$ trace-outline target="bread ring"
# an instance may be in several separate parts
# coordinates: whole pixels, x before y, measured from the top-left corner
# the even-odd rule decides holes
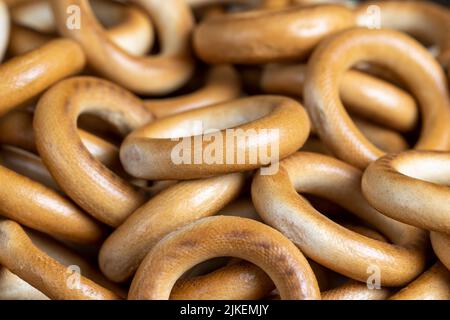
[[[51,41],[43,46],[24,55],[11,59],[0,66],[0,77],[2,81],[0,88],[0,115],[4,114],[8,111],[20,104],[37,95],[56,82],[66,77],[79,72],[83,69],[85,62],[85,57],[83,52],[77,43],[71,40],[65,39]]]
[[[262,268],[272,279],[276,285],[283,299],[320,299],[320,293],[315,276],[307,261],[299,250],[287,239],[277,231],[259,222],[244,218],[219,216],[202,219],[168,235],[153,248],[141,264],[131,285],[128,297],[130,299],[168,299],[176,280],[191,267],[210,258],[221,256],[233,256],[248,260]]]
[[[202,276],[178,280],[173,289],[171,295],[171,299],[188,300],[203,300],[207,299],[224,300],[252,300],[261,299],[267,296],[268,292],[274,288],[273,282],[270,279],[259,267],[247,262],[243,261],[238,263],[228,265]],[[335,288],[322,292],[322,300],[379,300],[387,298],[390,294],[390,290],[385,288],[373,290],[369,289],[366,284],[351,280]],[[253,219],[260,219],[260,217],[255,217],[256,212],[252,204],[241,201],[231,204],[219,212],[220,215],[227,211],[235,215],[241,216],[241,214],[251,217]],[[318,280],[319,286],[322,291],[328,289],[329,276],[323,274],[326,269],[310,260],[309,262]],[[371,229],[358,225],[345,226],[349,229],[372,238],[386,242],[385,238],[377,232]]]
[[[91,1],[94,12],[98,14],[101,21],[108,26],[107,34],[116,45],[134,55],[142,55],[148,52],[154,41],[154,31],[153,26],[147,15],[140,9],[135,6],[131,5],[126,6],[116,2],[101,0]],[[12,14],[12,19],[14,23],[11,38],[10,51],[16,55],[22,54],[41,45],[51,39],[56,28],[51,7],[48,0],[40,0],[36,1],[28,1],[19,4],[11,8]],[[31,40],[32,43],[27,43]]]
[[[389,298],[391,300],[450,300],[450,273],[441,263],[437,263],[411,283],[408,286]]]
[[[140,208],[134,213],[110,235],[104,243],[99,254],[99,262],[101,270],[108,278],[117,282],[123,282],[132,277],[142,261],[150,250],[158,241],[171,232],[198,219],[216,214],[219,210],[238,195],[244,185],[244,176],[239,173],[205,179],[181,182],[161,192]]]
[[[305,58],[319,42],[325,36],[355,25],[355,17],[352,11],[344,7],[331,5],[309,8],[291,8],[287,9],[252,11],[216,17],[202,21],[196,28],[193,36],[194,47],[198,57],[204,61],[211,64],[229,63],[238,64],[254,64],[294,59],[299,60]]]
[[[252,200],[258,212],[265,222],[279,229],[298,246],[310,258],[322,265],[355,280],[366,281],[369,277],[367,269],[372,266],[377,266],[382,274],[381,286],[398,286],[406,284],[423,271],[425,264],[426,233],[419,229],[406,225],[382,215],[370,206],[363,197],[360,187],[361,172],[355,168],[336,159],[318,154],[299,152],[281,162],[279,172],[271,176],[256,174],[252,186]],[[344,228],[320,214],[310,204],[297,194],[297,191],[316,195],[335,202],[376,228],[389,238],[395,245],[385,243],[371,239]]]
[[[418,151],[408,151],[403,153],[384,156],[373,163],[365,170],[362,182],[362,189],[365,197],[371,205],[384,214],[399,221],[425,229],[450,234],[450,206],[444,204],[450,203],[450,190],[448,186],[450,182],[450,153],[446,152]]]
[[[353,121],[356,126],[367,139],[371,142],[377,147],[386,152],[400,152],[409,149],[408,143],[402,135],[395,131],[379,126],[373,124],[365,120],[354,117]]]
[[[152,116],[145,108],[139,99],[125,90],[107,81],[90,77],[77,77],[60,82],[54,86],[43,95],[38,104],[34,119],[34,128],[37,149],[42,158],[55,180],[65,192],[69,196],[79,205],[99,220],[111,226],[118,226],[136,209],[145,201],[145,197],[130,184],[120,178],[105,167],[90,154],[82,143],[77,132],[77,119],[80,114],[85,113],[95,114],[114,125],[123,135],[153,120]]]
[[[278,145],[279,152],[274,151],[271,155],[281,159],[298,150],[303,144],[309,134],[310,124],[306,111],[298,103],[291,99],[279,96],[253,96],[249,97],[190,111],[158,120],[132,133],[121,146],[120,157],[126,171],[133,176],[153,180],[160,180],[171,179],[181,180],[206,177],[214,175],[250,170],[269,164],[273,159],[263,159],[262,150],[268,150]],[[188,154],[201,153],[201,159],[178,162],[173,162],[173,153],[178,147],[188,149],[182,151]],[[209,155],[205,152],[213,147],[220,149],[215,160],[210,163],[203,158]],[[203,132],[209,129],[215,130],[211,133],[192,135],[196,128]],[[238,138],[241,142],[246,134],[253,143],[234,143]],[[172,139],[176,137],[184,137],[181,142]],[[226,130],[223,128],[233,128],[233,131]],[[191,143],[199,140],[202,142],[195,144]],[[198,128],[199,123],[204,128]]]
[[[33,180],[42,184],[47,187],[56,191],[60,190],[59,186],[55,183],[50,174],[44,165],[39,157],[33,154],[18,148],[6,146],[0,146],[0,158],[2,165],[11,170],[19,174],[27,177]]]
[[[388,298],[391,294],[391,290],[386,288],[376,289],[368,289],[367,284],[357,281],[351,280],[346,283],[336,288],[328,290],[322,293],[322,300],[384,300]]]
[[[5,3],[1,0],[0,1],[0,53],[0,63],[2,60],[8,44],[9,36],[9,16],[8,9]]]
[[[78,300],[93,299],[100,300],[120,299],[116,294],[102,287],[81,275],[78,284],[71,287],[68,284],[68,275],[67,268],[43,252],[34,245],[21,227],[15,222],[8,220],[0,221],[0,263],[22,279],[40,291],[51,299],[59,299],[63,300],[70,299]]]
[[[25,230],[33,243],[36,247],[66,267],[72,266],[76,266],[80,269],[81,274],[94,281],[100,285],[112,291],[121,297],[126,297],[126,294],[122,288],[106,279],[92,263],[77,253],[56,241],[41,234],[29,230]],[[0,300],[46,300],[50,299],[41,292],[5,268],[0,266]]]
[[[435,253],[448,270],[450,270],[450,235],[441,233],[433,232],[431,232],[430,235],[432,245]]]
[[[0,176],[3,183],[4,187],[0,188],[0,215],[14,220],[33,229],[43,232],[57,238],[62,238],[69,241],[77,243],[97,243],[104,239],[106,230],[98,223],[81,211],[76,206],[56,192],[44,186],[10,170],[3,166],[0,166]]]
[[[367,14],[368,6],[377,6],[380,13],[380,28],[396,29],[403,32],[408,33],[424,41],[427,45],[432,44],[437,45],[439,49],[439,53],[437,58],[443,65],[447,66],[450,62],[450,41],[449,37],[450,31],[450,21],[447,13],[448,9],[441,5],[428,1],[370,1],[362,4],[356,8],[357,19],[360,26],[368,26],[370,18]]]
[[[414,128],[417,123],[418,117],[418,110],[415,100],[405,91],[385,81],[356,70],[348,70],[342,77],[340,84],[339,91],[343,104],[349,112],[379,124],[401,132],[409,131]],[[277,64],[270,64],[264,67],[261,77],[260,83],[261,87],[265,92],[273,94],[284,94],[298,96],[302,96],[307,67],[307,65],[301,64],[289,64],[285,65]]]
[[[145,101],[146,107],[158,118],[169,116],[178,113],[228,101],[235,99],[241,94],[241,86],[239,76],[232,66],[222,65],[217,66],[212,66],[207,76],[206,85],[202,88],[190,94],[172,98],[158,99],[153,99]]]
[[[170,299],[177,300],[255,300],[264,298],[274,287],[273,283],[266,273],[262,270],[254,265],[245,261],[240,262],[218,269],[206,275],[196,277],[189,279],[181,279],[177,281],[170,295]]]
[[[446,150],[450,145],[450,104],[447,92],[446,81],[441,68],[429,53],[413,39],[399,32],[391,30],[372,30],[356,28],[332,36],[320,44],[310,59],[304,89],[305,104],[322,141],[330,148],[337,157],[353,165],[363,169],[371,162],[385,154],[368,141],[354,125],[345,110],[339,98],[338,84],[345,71],[360,60],[382,63],[399,74],[405,81],[418,100],[422,113],[422,126],[421,135],[415,147],[419,149]],[[414,56],[410,56],[410,52],[414,52]],[[403,63],[398,63],[400,58]]]
[[[190,78],[194,68],[194,64],[190,55],[189,37],[193,26],[193,17],[187,4],[182,0],[166,0],[162,2],[158,0],[132,0],[148,12],[160,33],[162,47],[161,52],[158,56],[144,57],[134,57],[113,44],[109,39],[101,26],[94,16],[87,0],[51,0],[52,7],[54,12],[59,32],[63,35],[78,41],[83,48],[88,58],[90,65],[111,80],[135,92],[146,94],[165,94],[175,90],[180,87]],[[83,18],[79,29],[75,28],[71,30],[66,27],[67,14],[66,9],[72,5],[77,5],[80,9],[80,14]]]

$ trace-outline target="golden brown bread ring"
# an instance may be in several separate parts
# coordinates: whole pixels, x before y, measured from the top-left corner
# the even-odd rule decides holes
[[[82,70],[85,64],[85,57],[81,48],[76,42],[66,39],[59,39],[50,42],[39,48],[21,56],[16,57],[0,65],[0,77],[2,81],[0,88],[0,115],[4,114],[8,111],[20,104],[39,94],[57,81],[74,74]]]
[[[385,154],[367,140],[356,127],[345,110],[339,97],[338,85],[342,76],[352,65],[362,60],[379,63],[383,63],[400,75],[419,102],[422,114],[422,128],[420,137],[415,147],[416,149],[447,150],[450,145],[450,105],[444,73],[439,65],[426,49],[413,39],[406,35],[394,30],[372,30],[357,28],[342,32],[323,41],[314,52],[310,59],[304,89],[305,104],[322,141],[330,148],[337,157],[353,165],[363,169],[371,162]],[[403,63],[397,63],[401,59]],[[414,51],[414,55],[409,54]]]
[[[391,300],[450,300],[450,271],[445,268],[441,263],[437,263],[430,268],[407,286],[389,298]]]
[[[110,279],[117,282],[123,282],[131,278],[146,255],[158,241],[171,232],[196,220],[215,214],[238,195],[244,185],[244,174],[236,173],[212,178],[181,182],[161,192],[137,210],[120,225],[105,241],[99,253],[99,262],[101,270]]]
[[[409,145],[405,138],[402,135],[395,131],[390,129],[375,125],[363,119],[353,116],[352,119],[356,126],[367,139],[377,147],[386,152],[400,152],[409,149]],[[312,123],[311,133],[314,135],[311,135],[305,144],[307,149],[303,148],[301,149],[305,151],[312,151],[324,154],[332,155],[332,153],[319,138],[315,136],[316,131]]]
[[[108,37],[94,15],[87,0],[50,0],[56,20],[59,32],[63,35],[78,41],[84,50],[91,66],[108,78],[122,86],[136,92],[144,94],[165,94],[173,91],[182,86],[191,76],[194,69],[194,65],[190,53],[190,36],[193,26],[193,17],[188,5],[182,0],[166,0],[162,2],[158,0],[133,0],[133,2],[141,6],[151,17],[160,34],[161,44],[161,52],[158,56],[139,57],[133,56],[116,46]],[[80,9],[81,17],[81,28],[71,30],[66,27],[67,7],[76,4]]]
[[[224,65],[217,66],[212,66],[208,73],[205,86],[194,92],[186,95],[171,98],[146,100],[145,103],[146,107],[158,118],[169,116],[178,113],[228,101],[238,98],[241,92],[241,85],[239,76],[232,66]]]
[[[84,257],[54,240],[41,234],[29,230],[25,230],[27,234],[30,238],[34,245],[55,260],[67,267],[72,266],[76,266],[80,269],[81,274],[94,281],[100,285],[112,291],[121,297],[126,298],[126,293],[122,288],[115,284],[108,281],[94,265]],[[41,292],[5,268],[0,265],[0,300],[46,300],[50,299]]]
[[[408,143],[404,137],[396,131],[379,126],[371,123],[366,120],[353,117],[353,122],[363,135],[367,137],[369,141],[373,143],[377,147],[386,152],[400,152],[409,149]]]
[[[18,148],[7,146],[0,146],[0,160],[3,166],[19,174],[27,177],[35,181],[40,183],[49,188],[57,191],[61,189],[59,187],[54,181],[39,157],[29,152]]]
[[[319,42],[325,36],[355,25],[355,17],[352,11],[344,7],[331,5],[312,8],[293,8],[273,10],[264,10],[224,15],[204,20],[196,27],[193,37],[194,46],[197,56],[204,61],[211,64],[229,63],[238,64],[253,64],[295,59],[299,60],[306,57]]]
[[[137,130],[127,137],[121,147],[120,153],[121,161],[126,171],[134,177],[156,180],[174,179],[179,180],[208,177],[215,175],[252,170],[269,164],[272,159],[264,159],[263,150],[270,150],[271,146],[278,145],[279,153],[274,155],[281,159],[298,150],[303,144],[309,134],[310,124],[307,114],[300,104],[290,98],[279,96],[253,96],[189,111],[157,120]],[[222,151],[211,164],[207,161],[193,161],[177,163],[172,160],[172,153],[179,146],[186,146],[186,152],[201,152],[202,160],[208,147],[216,146],[216,137]],[[257,139],[257,143],[230,143],[233,134],[239,137],[252,134]],[[221,130],[210,133],[199,134],[199,129],[204,132],[209,129]],[[255,160],[248,156],[238,161],[241,154],[250,155],[255,155]],[[201,151],[197,145],[190,142],[200,140]],[[176,141],[177,137],[184,137],[189,140]],[[227,128],[232,128],[233,132],[227,132]],[[204,128],[198,128],[200,123]]]
[[[1,0],[0,1],[0,64],[2,60],[8,44],[9,36],[9,32],[10,25],[9,14],[8,9],[5,3]]]
[[[51,299],[64,300],[83,300],[88,299],[103,300],[120,299],[117,295],[81,275],[79,279],[78,285],[70,286],[68,284],[70,274],[65,266],[55,260],[43,252],[35,246],[20,225],[10,220],[0,220],[0,264],[40,291]]]
[[[450,235],[442,233],[435,232],[431,232],[430,235],[432,246],[435,253],[439,259],[449,271],[450,269]]]
[[[4,144],[20,148],[37,154],[34,137],[33,126],[33,114],[25,111],[13,111],[0,118],[0,144]],[[97,159],[110,169],[116,169],[121,168],[119,157],[119,151],[117,147],[109,142],[79,128],[78,133],[83,143],[87,150]]]
[[[107,81],[90,77],[77,77],[60,82],[45,93],[39,101],[34,118],[34,126],[36,145],[42,159],[56,181],[69,197],[88,212],[99,220],[111,226],[118,226],[136,209],[145,201],[145,196],[139,192],[129,183],[123,180],[95,159],[87,150],[77,133],[77,117],[83,113],[91,113],[96,115],[115,126],[123,135],[147,123],[152,120],[152,116],[144,107],[142,101],[127,91]]]
[[[450,234],[450,206],[447,205],[450,201],[450,153],[433,151],[407,151],[402,153],[387,155],[370,164],[364,173],[362,181],[362,188],[364,195],[370,204],[384,214],[399,221],[425,229]]]
[[[227,265],[208,274],[186,279],[179,279],[175,285],[171,293],[171,299],[186,300],[255,300],[264,299],[274,287],[273,283],[269,277],[258,267],[246,261]],[[373,290],[369,289],[365,283],[350,280],[334,289],[328,289],[329,276],[326,272],[327,270],[313,261],[309,261],[318,281],[321,290],[327,290],[322,293],[322,300],[379,300],[387,298],[390,294],[390,290],[385,288]],[[234,202],[219,212],[219,215],[229,212],[229,214],[240,216],[244,215],[254,219],[260,219],[260,217],[255,217],[256,212],[251,202],[242,200],[237,202]],[[386,238],[374,230],[360,225],[350,225],[346,224],[345,227],[374,239],[387,242]]]
[[[446,66],[450,64],[450,41],[449,37],[450,31],[450,20],[448,16],[448,9],[441,5],[428,1],[370,1],[360,5],[356,10],[358,25],[363,26],[367,26],[371,18],[367,14],[368,7],[373,6],[377,6],[380,12],[380,28],[395,29],[410,34],[422,41],[427,45],[437,45],[439,49],[438,59],[440,63]]]
[[[340,96],[346,109],[358,116],[362,117],[381,125],[402,132],[409,131],[414,128],[417,123],[418,117],[418,111],[416,103],[409,93],[385,81],[356,70],[348,70],[342,77],[339,89]],[[307,65],[301,64],[269,64],[264,67],[261,77],[260,86],[265,92],[273,94],[284,94],[298,96],[302,96],[307,67]]]
[[[309,257],[320,264],[332,270],[359,281],[366,281],[369,266],[377,266],[382,273],[381,286],[398,286],[406,284],[423,271],[425,267],[425,250],[427,238],[424,231],[388,218],[371,207],[363,197],[360,186],[362,173],[357,169],[336,159],[318,154],[299,152],[282,161],[278,173],[272,176],[256,174],[252,186],[252,200],[258,212],[265,222],[279,229],[298,246]],[[388,244],[362,236],[339,225],[322,215],[297,193],[297,191],[315,195],[333,201],[356,215],[386,235],[395,244]]]
[[[205,275],[187,279],[181,279],[177,281],[170,295],[170,299],[175,300],[256,300],[264,298],[270,291],[274,289],[274,285],[272,281],[266,273],[258,267],[245,261],[241,261],[216,270]]]
[[[178,278],[186,271],[198,263],[219,256],[231,256],[245,259],[257,265],[269,275],[276,285],[283,299],[320,299],[320,293],[315,276],[307,261],[302,254],[290,241],[277,231],[261,223],[249,219],[234,217],[217,216],[202,219],[168,235],[151,250],[140,266],[133,280],[129,293],[128,298],[133,300],[150,299],[168,299],[173,286]]]
[[[32,125],[33,117],[32,113],[25,111],[19,110],[15,110],[1,117],[0,118],[0,144],[5,144],[20,148],[28,151],[36,153],[36,150],[34,140],[34,135]]]
[[[154,33],[153,26],[147,15],[140,9],[135,6],[131,5],[126,6],[116,2],[101,0],[91,1],[95,14],[99,14],[99,18],[108,28],[107,33],[111,40],[124,50],[128,51],[130,54],[141,55],[147,53],[153,44],[154,38]],[[28,1],[19,4],[11,8],[13,25],[9,50],[14,55],[19,55],[36,48],[53,38],[53,35],[56,30],[52,11],[48,0],[40,0],[36,1]]]
[[[61,238],[72,242],[88,244],[98,243],[103,240],[106,234],[104,226],[100,224],[87,215],[71,202],[56,192],[37,182],[33,181],[0,165],[0,175],[3,182],[3,186],[0,190],[0,215],[14,220],[33,229],[43,232],[57,238]]]
[[[369,289],[366,283],[360,282],[353,280],[349,280],[348,282],[336,288],[328,290],[322,293],[322,300],[384,300],[388,298],[391,294],[391,290],[386,288],[374,289]]]

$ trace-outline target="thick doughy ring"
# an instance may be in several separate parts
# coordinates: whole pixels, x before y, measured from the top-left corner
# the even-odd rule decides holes
[[[144,57],[133,56],[116,46],[109,38],[95,17],[87,0],[51,0],[59,32],[63,35],[78,41],[84,50],[91,66],[115,82],[135,92],[146,94],[164,94],[175,90],[180,87],[190,78],[194,68],[194,64],[190,55],[190,46],[189,39],[193,26],[193,17],[187,4],[182,0],[133,0],[137,4],[148,12],[160,33],[161,45],[161,52],[158,56]],[[82,17],[80,27],[71,29],[66,27],[67,15],[67,8],[73,5],[78,6]]]
[[[81,141],[77,131],[77,119],[80,114],[85,113],[95,114],[113,125],[124,135],[152,120],[152,116],[144,107],[142,101],[127,91],[107,81],[90,77],[77,77],[60,82],[54,86],[43,95],[38,104],[34,119],[34,128],[37,149],[55,180],[65,192],[69,196],[84,209],[99,220],[111,226],[118,226],[135,210],[145,201],[144,195],[137,191],[135,187],[123,180],[104,166],[91,155]]]
[[[381,28],[394,29],[410,34],[422,41],[427,45],[438,45],[439,53],[437,58],[444,66],[448,66],[450,62],[450,41],[449,37],[450,31],[450,21],[446,7],[437,4],[430,1],[370,1],[362,4],[356,8],[357,20],[360,26],[372,27],[374,17],[369,14],[375,12],[369,8],[375,8],[379,14],[377,18]]]
[[[111,40],[124,50],[128,51],[130,54],[141,55],[147,53],[153,44],[154,38],[154,31],[152,23],[146,14],[140,9],[132,5],[125,5],[115,2],[107,0],[97,0],[91,2],[94,13],[99,15],[99,19],[108,27],[107,33]],[[13,25],[10,48],[11,53],[17,55],[38,47],[52,38],[56,30],[55,24],[51,7],[48,0],[40,0],[36,1],[27,1],[19,4],[11,8]]]
[[[445,76],[440,66],[427,50],[409,36],[393,30],[372,30],[356,28],[342,32],[323,41],[314,52],[310,59],[304,89],[304,95],[305,103],[313,122],[321,138],[337,157],[353,165],[363,169],[370,163],[385,154],[367,140],[355,126],[346,112],[339,97],[339,83],[343,75],[351,66],[360,61],[369,61],[383,64],[400,75],[419,102],[422,113],[422,128],[420,137],[414,148],[428,150],[447,150],[450,145],[450,103],[447,91]]]
[[[50,42],[39,48],[28,53],[9,60],[0,66],[0,77],[2,81],[0,88],[0,115],[4,114],[8,111],[31,98],[39,94],[53,84],[64,78],[77,73],[82,70],[85,64],[85,56],[80,46],[74,41],[67,39],[58,39]]]
[[[241,90],[241,85],[239,76],[232,66],[224,65],[220,65],[218,66],[212,66],[208,73],[205,86],[195,92],[181,96],[171,98],[146,100],[145,103],[146,107],[158,118],[164,117],[194,109],[195,109],[232,100],[239,97]]]
[[[119,296],[88,279],[81,275],[77,276],[78,283],[74,283],[73,286],[68,285],[72,274],[66,267],[36,247],[19,224],[9,220],[0,220],[0,264],[40,291],[51,299],[62,300],[84,300],[88,299],[103,300],[119,299]]]
[[[384,156],[373,163],[365,170],[362,182],[362,189],[365,197],[371,205],[384,214],[399,221],[425,229],[450,234],[450,187],[450,152],[416,151],[407,151],[402,153]]]
[[[356,22],[353,12],[345,7],[329,5],[313,8],[295,8],[272,10],[251,11],[242,13],[223,15],[204,20],[196,28],[194,34],[194,47],[199,58],[210,64],[226,63],[241,64],[252,64],[305,58],[321,40],[329,34],[354,26]]]
[[[99,260],[100,268],[107,277],[117,282],[123,282],[131,278],[140,264],[152,247],[166,235],[175,230],[199,219],[215,214],[238,195],[244,185],[244,175],[240,173],[233,174],[205,179],[181,182],[161,192],[140,208],[113,232],[104,243],[99,254]]]
[[[106,234],[105,228],[100,224],[87,215],[71,202],[56,192],[37,182],[35,182],[0,165],[0,175],[3,187],[0,190],[0,215],[16,221],[33,229],[46,233],[53,237],[62,239],[77,243],[93,244],[101,242],[104,238]]]
[[[362,173],[357,169],[336,159],[318,154],[299,152],[281,162],[279,171],[276,175],[268,176],[256,174],[252,186],[252,199],[258,212],[265,222],[281,231],[289,238],[310,258],[322,265],[355,280],[366,281],[369,276],[368,270],[377,268],[382,273],[381,286],[397,286],[404,285],[422,272],[425,267],[426,235],[422,230],[401,223],[385,216],[371,207],[363,197],[360,185]],[[296,191],[317,195],[333,201],[353,213],[385,234],[394,244],[389,244],[360,235],[337,224],[319,213],[303,198]]]
[[[72,266],[77,266],[82,274],[107,289],[111,290],[122,298],[126,298],[126,293],[124,289],[106,279],[104,275],[94,266],[90,260],[81,256],[76,252],[70,249],[58,242],[44,235],[25,229],[26,233],[36,247],[60,263],[67,267]],[[50,299],[41,292],[17,276],[12,273],[4,267],[0,266],[0,300],[46,300]]]
[[[394,295],[389,298],[391,300],[450,300],[450,271],[445,268],[441,263],[437,263],[407,286]]]
[[[341,79],[339,91],[343,104],[349,112],[379,124],[401,132],[409,131],[414,128],[417,123],[419,114],[415,100],[410,94],[386,81],[377,78],[356,70],[348,70]],[[307,69],[307,65],[303,64],[270,64],[264,67],[261,77],[260,84],[261,88],[266,92],[272,94],[284,94],[298,96],[303,96],[303,90]]]
[[[140,266],[132,283],[128,299],[168,299],[173,286],[178,278],[187,270],[199,263],[215,257],[224,256],[232,256],[248,260],[257,265],[269,275],[277,287],[283,299],[320,299],[320,293],[317,281],[311,268],[302,254],[290,241],[277,231],[259,222],[245,218],[219,216],[202,219],[168,235],[155,246],[146,257]]]
[[[300,148],[309,135],[310,125],[307,114],[300,104],[290,98],[279,96],[254,96],[186,112],[157,120],[152,123],[137,130],[127,137],[121,147],[120,157],[126,171],[133,176],[153,180],[162,180],[169,179],[184,180],[255,169],[273,163],[274,158],[282,159]],[[215,150],[211,157],[209,151]],[[209,133],[201,134],[209,129]]]

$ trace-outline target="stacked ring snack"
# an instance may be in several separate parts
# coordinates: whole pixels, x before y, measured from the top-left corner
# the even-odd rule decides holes
[[[0,300],[450,300],[450,8],[431,1],[257,0],[0,0]]]

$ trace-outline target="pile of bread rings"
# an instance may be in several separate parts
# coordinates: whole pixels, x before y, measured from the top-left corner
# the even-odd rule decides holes
[[[145,299],[208,299],[257,300],[261,299],[394,300],[425,299],[450,300],[450,8],[427,1],[231,0],[0,0],[0,299]],[[211,136],[224,138],[229,130],[276,130],[277,134],[254,140],[244,146],[221,144],[221,153],[235,157],[241,150],[246,157],[243,162],[173,162],[173,151],[181,138],[199,139],[201,147],[212,146]],[[250,162],[251,147],[269,148],[278,158],[269,163],[259,155]],[[276,172],[264,175],[264,168],[277,164]]]

